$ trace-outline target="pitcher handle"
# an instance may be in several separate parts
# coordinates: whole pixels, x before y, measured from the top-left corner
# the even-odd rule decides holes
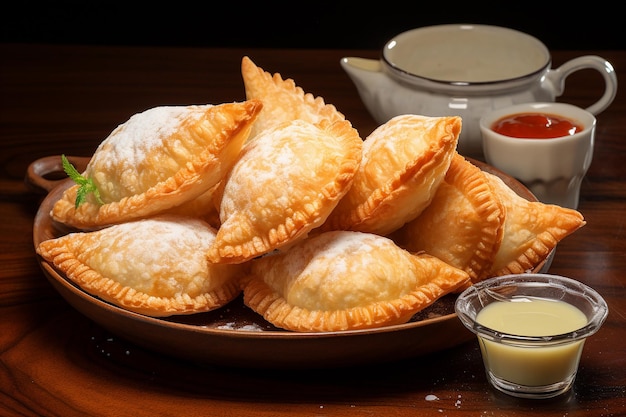
[[[573,58],[566,62],[559,67],[550,71],[547,77],[553,80],[556,89],[555,93],[557,97],[563,94],[565,86],[565,79],[573,72],[583,69],[593,69],[599,71],[603,78],[605,83],[605,88],[604,93],[600,99],[592,105],[585,109],[596,116],[606,109],[613,101],[617,92],[617,77],[614,69],[610,62],[600,56],[590,55]]]

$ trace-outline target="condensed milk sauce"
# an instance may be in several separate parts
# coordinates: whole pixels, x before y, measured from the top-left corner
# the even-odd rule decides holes
[[[556,383],[575,373],[585,340],[580,340],[557,345],[527,346],[505,344],[479,337],[479,339],[487,370],[497,377],[516,384],[531,386],[538,386]],[[553,336],[568,333],[584,327],[588,321],[586,315],[576,307],[562,301],[532,298],[509,302],[495,302],[488,305],[477,314],[476,321],[480,324],[507,335],[530,336]]]

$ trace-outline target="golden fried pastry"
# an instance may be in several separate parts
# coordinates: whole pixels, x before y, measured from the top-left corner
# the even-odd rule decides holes
[[[531,202],[519,196],[498,177],[486,172],[485,174],[494,188],[506,211],[503,238],[491,269],[491,276],[497,276],[514,273],[521,273],[532,269],[545,259],[561,240],[585,225],[585,221],[581,213],[576,210],[535,201]]]
[[[216,229],[218,229],[220,225],[219,214],[219,204],[216,200],[221,182],[220,182],[199,196],[178,206],[172,208],[163,212],[165,214],[172,214],[185,216],[189,217],[200,218]]]
[[[443,180],[455,151],[461,128],[461,118],[456,116],[444,117],[431,117],[416,115],[401,115],[393,118],[373,131],[364,142],[362,163],[354,179],[354,183],[347,195],[343,198],[322,229],[326,230],[353,230],[387,235],[419,215],[430,203],[439,185]]]
[[[52,217],[57,221],[81,229],[89,229],[154,215],[198,197],[219,182],[234,162],[249,134],[252,124],[262,108],[261,101],[252,100],[247,102],[196,106],[165,106],[153,108],[133,116],[126,122],[116,128],[97,148],[83,175],[95,184],[101,198],[101,204],[90,194],[84,203],[76,207],[76,199],[79,192],[79,185],[69,188],[53,208]]]
[[[279,72],[272,75],[256,65],[249,57],[244,56],[242,60],[241,69],[247,100],[258,99],[263,102],[263,108],[252,128],[250,138],[257,136],[261,131],[286,121],[303,120],[315,124],[324,119],[334,121],[344,120],[345,116],[339,112],[333,105],[325,103],[323,97],[315,97],[309,93],[305,93],[302,88],[297,86],[292,79],[283,79]]]
[[[374,234],[349,231],[330,231],[299,242],[286,251],[273,254],[251,261],[250,275],[242,279],[245,304],[276,326],[292,331],[309,332],[337,331],[372,328],[408,322],[414,314],[428,306],[444,295],[469,283],[469,275],[427,254],[414,255],[400,248],[390,239]]]
[[[211,262],[222,263],[241,263],[292,243],[296,240],[307,236],[310,231],[322,224],[349,188],[362,156],[362,141],[357,132],[348,121],[330,122],[325,120],[316,125],[300,120],[293,120],[265,130],[252,141],[248,141],[233,168],[224,180],[220,204],[220,227],[215,241],[207,254]]]
[[[492,187],[484,172],[460,155],[455,154],[444,180],[439,186],[431,203],[419,216],[405,225],[394,234],[393,238],[403,247],[412,252],[423,251],[467,272],[474,283],[487,277],[491,271],[491,267],[502,240],[504,231],[505,209]]]
[[[131,311],[150,316],[163,316],[188,314],[213,310],[226,304],[241,293],[239,282],[241,265],[213,265],[207,262],[205,253],[215,237],[215,230],[202,220],[169,215],[128,222],[91,232],[78,232],[44,241],[37,246],[37,253],[85,291],[106,301]]]

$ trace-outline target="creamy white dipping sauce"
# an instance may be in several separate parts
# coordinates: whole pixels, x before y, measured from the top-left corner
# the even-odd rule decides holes
[[[521,347],[504,344],[479,337],[480,345],[487,370],[497,377],[515,384],[530,386],[540,386],[557,383],[565,380],[576,372],[584,341],[580,340],[556,346],[542,345]],[[561,301],[541,299],[528,299],[531,301],[507,302],[494,302],[482,309],[475,319],[480,324],[502,333],[523,336],[552,336],[568,333],[584,327],[588,321],[586,315],[576,307]]]

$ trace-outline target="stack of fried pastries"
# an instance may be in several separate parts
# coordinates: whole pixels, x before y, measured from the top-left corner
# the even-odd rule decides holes
[[[298,332],[319,332],[374,328],[403,323],[442,297],[489,277],[533,270],[549,255],[559,241],[586,224],[579,211],[520,198],[500,177],[483,171],[455,151],[462,124],[460,116],[432,117],[408,114],[395,117],[364,138],[334,106],[298,87],[293,80],[268,73],[244,56],[241,69],[246,93],[246,101],[211,105],[157,107],[134,115],[112,132],[95,151],[82,177],[98,191],[87,195],[78,183],[65,191],[49,213],[56,223],[73,229],[71,233],[40,242],[37,253],[85,291],[130,311],[155,317],[199,313],[221,308],[243,293],[244,303],[277,327]]]

